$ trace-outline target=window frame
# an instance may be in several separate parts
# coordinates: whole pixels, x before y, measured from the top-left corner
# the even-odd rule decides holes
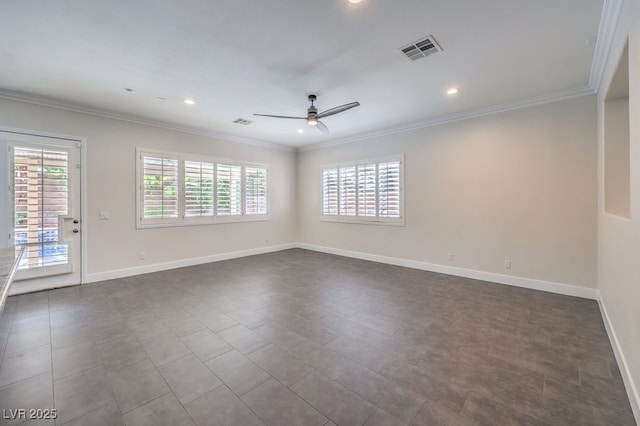
[[[215,157],[179,153],[136,147],[136,229],[173,227],[207,225],[229,223],[238,223],[270,220],[270,169],[267,164],[244,162]],[[178,218],[173,220],[161,220],[144,218],[144,157],[170,158],[178,160]],[[213,185],[212,192],[213,214],[205,216],[194,216],[190,217],[186,215],[186,185],[185,162],[209,163],[213,165]],[[218,164],[240,167],[241,183],[241,213],[236,215],[218,215]],[[246,167],[266,170],[266,214],[246,214]]]
[[[405,163],[404,154],[372,158],[354,161],[329,164],[321,166],[320,175],[320,220],[324,222],[332,222],[358,224],[394,226],[405,226]],[[379,164],[399,162],[399,217],[392,217],[380,216],[379,166]],[[370,165],[375,163],[376,187],[375,191],[376,207],[376,216],[360,216],[360,201],[361,195],[359,192],[360,185],[359,178],[359,171],[360,167]],[[342,208],[340,201],[343,191],[341,185],[341,169],[346,169],[351,168],[355,169],[356,180],[354,185],[355,189],[353,196],[355,200],[355,215],[349,215],[341,214]],[[336,214],[325,214],[325,173],[331,170],[335,170],[336,180],[336,194],[337,199],[335,208]]]

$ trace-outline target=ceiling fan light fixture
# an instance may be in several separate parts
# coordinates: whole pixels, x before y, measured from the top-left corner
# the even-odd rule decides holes
[[[316,117],[308,117],[307,120],[307,124],[312,126],[316,126],[318,123],[318,121]]]

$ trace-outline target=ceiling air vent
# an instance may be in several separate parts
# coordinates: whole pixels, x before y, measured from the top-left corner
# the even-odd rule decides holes
[[[241,118],[237,118],[239,119],[234,120],[234,123],[244,125],[248,125],[252,123],[253,123],[253,121]]]
[[[422,58],[429,56],[430,54],[442,51],[442,49],[435,40],[433,36],[430,35],[420,40],[410,44],[400,49],[403,53],[406,56],[413,61]]]

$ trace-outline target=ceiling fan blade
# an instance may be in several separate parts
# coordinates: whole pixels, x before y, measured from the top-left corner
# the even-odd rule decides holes
[[[315,127],[322,132],[326,134],[330,133],[329,132],[329,130],[325,124],[320,121],[317,121],[317,125]]]
[[[360,105],[359,102],[353,102],[351,103],[336,107],[330,109],[322,112],[317,115],[317,118],[322,118],[337,114]]]
[[[303,117],[285,116],[278,115],[260,114],[252,114],[255,116],[259,116],[275,118],[294,119],[302,119],[306,120],[307,118],[308,117]]]

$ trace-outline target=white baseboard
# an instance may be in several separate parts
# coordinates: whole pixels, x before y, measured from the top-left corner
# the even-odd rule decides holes
[[[604,324],[618,364],[625,386],[632,410],[637,424],[640,424],[640,393],[637,388],[632,377],[625,357],[619,344],[617,336],[612,325],[605,305],[601,297],[599,297],[598,301]]]
[[[596,300],[600,299],[598,291],[594,289],[553,282],[468,269],[423,262],[335,248],[304,243],[291,243],[238,251],[187,259],[178,260],[109,271],[88,274],[83,278],[83,283],[91,283],[178,268],[266,253],[295,248],[300,248],[320,252],[416,269],[475,279],[519,287]]]
[[[379,255],[310,244],[302,243],[298,243],[297,247],[310,250],[365,260],[422,270],[469,278],[537,290],[565,295],[597,300],[599,295],[596,289],[534,279],[507,275],[475,270],[447,266],[418,261]]]
[[[214,262],[267,253],[275,252],[299,247],[295,242],[288,244],[277,245],[224,253],[194,258],[184,259],[161,263],[152,264],[110,271],[87,274],[83,279],[83,283],[91,283],[127,277],[137,275],[156,272]]]

